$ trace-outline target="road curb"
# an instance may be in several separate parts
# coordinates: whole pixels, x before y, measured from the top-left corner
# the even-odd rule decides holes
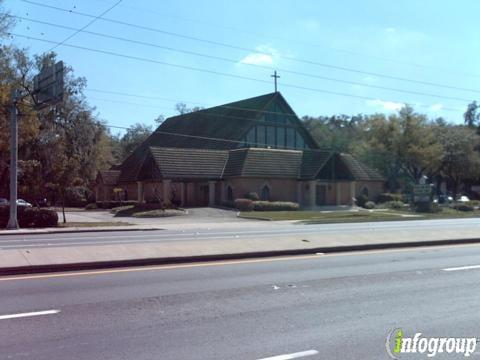
[[[12,232],[5,233],[2,231],[0,231],[0,236],[25,235],[42,235],[49,234],[70,233],[78,233],[101,232],[114,232],[119,231],[123,232],[138,231],[151,231],[166,230],[162,228],[118,228],[120,229],[113,228],[105,229],[87,228],[85,229],[72,229],[70,230],[66,229],[56,230],[34,231],[30,232],[26,231]]]
[[[92,262],[31,266],[0,268],[0,275],[15,275],[41,273],[50,273],[85,270],[97,270],[114,268],[177,264],[182,263],[193,263],[225,260],[246,259],[302,255],[337,253],[357,251],[380,250],[393,249],[438,246],[459,245],[480,243],[480,238],[466,238],[464,239],[434,240],[419,242],[409,242],[366,244],[337,246],[331,247],[320,247],[304,249],[293,249],[251,252],[190,256],[151,258]]]

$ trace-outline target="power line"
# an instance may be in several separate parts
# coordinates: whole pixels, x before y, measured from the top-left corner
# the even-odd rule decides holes
[[[82,46],[67,44],[61,44],[64,46],[103,54],[113,56],[144,62],[152,63],[188,70],[239,79],[252,81],[262,83],[266,83],[270,84],[270,81],[250,77],[246,76],[233,74],[185,65],[174,64],[158,60],[123,54],[110,51],[97,49]],[[282,83],[282,86],[302,90],[316,92],[333,95],[360,99],[364,100],[375,101],[381,100],[381,99],[358,95],[308,87],[292,84]],[[12,33],[8,34],[12,36],[48,43],[56,44],[57,42],[49,40],[37,38],[31,36]],[[453,111],[458,111],[458,109],[443,107],[442,110]],[[431,105],[416,104],[416,106],[431,108]],[[407,103],[403,101],[392,101],[396,103]]]
[[[275,68],[258,64],[242,63],[244,65],[258,68],[278,71],[286,73],[325,80],[340,83],[354,85],[371,88],[397,92],[409,94],[418,95],[457,101],[468,102],[472,99],[468,99],[422,92],[388,87],[384,86],[374,85],[358,82],[323,76],[280,68]],[[237,64],[238,60],[222,57],[169,47],[147,42],[101,33],[83,30],[70,27],[49,22],[17,16],[12,16],[19,19],[65,29],[81,31],[86,34],[132,43],[162,49],[169,51],[202,57]],[[475,92],[480,93],[480,91],[471,90]]]
[[[310,46],[327,49],[337,52],[349,54],[362,57],[375,59],[377,60],[426,69],[433,69],[437,71],[445,72],[463,76],[480,77],[480,74],[465,73],[439,67],[429,66],[422,64],[401,60],[383,57],[354,51],[330,46],[321,45],[317,43],[313,43],[295,39],[274,35],[268,35],[264,33],[257,33],[230,26],[221,25],[217,23],[212,23],[196,19],[186,18],[180,16],[164,13],[150,9],[126,5],[121,5],[123,7],[139,11],[157,14],[168,18],[172,18],[187,22],[193,22],[208,26],[242,33],[257,38],[260,36],[273,39]],[[101,0],[105,2],[107,0]]]
[[[385,74],[367,71],[346,67],[339,66],[315,61],[282,55],[278,55],[279,58],[285,59],[291,61],[323,67],[332,69],[361,74],[385,78],[393,80],[408,82],[430,86],[439,87],[455,90],[473,92],[478,92],[478,90],[459,87],[437,83],[406,78]],[[146,26],[108,18],[100,18],[99,20],[135,28],[154,32],[190,40],[228,48],[243,51],[271,56],[272,54],[267,52],[263,52],[258,50],[225,43],[196,37],[163,30]],[[46,8],[92,18],[95,15],[44,4],[29,0],[20,0],[24,2]]]
[[[114,8],[121,3],[122,0],[118,0],[117,2],[107,9],[87,23],[86,25],[79,29],[75,29],[76,31],[67,37],[58,44],[57,44],[47,51],[49,52],[53,51],[56,48],[72,38],[78,33],[83,31],[97,20]]]

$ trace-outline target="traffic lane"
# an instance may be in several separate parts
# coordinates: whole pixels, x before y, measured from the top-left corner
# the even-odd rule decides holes
[[[457,229],[462,230],[475,230],[480,229],[480,222],[476,219],[456,219],[454,220],[424,220],[363,223],[333,224],[310,225],[300,224],[292,224],[266,223],[262,226],[245,228],[227,228],[207,229],[195,231],[185,230],[136,231],[120,232],[96,232],[83,233],[36,235],[16,235],[0,236],[0,249],[10,249],[36,247],[71,246],[117,244],[181,241],[190,241],[210,239],[233,239],[241,237],[269,236],[278,235],[312,235],[329,234],[334,235],[340,231],[344,233],[360,233],[367,234],[371,232],[412,230],[419,231],[434,231],[440,234],[445,230]]]
[[[223,281],[229,285],[215,290],[194,288],[162,294],[163,283],[158,284],[157,294],[143,294],[133,285],[136,296],[122,299],[107,298],[103,300],[61,307],[61,313],[56,316],[31,319],[9,320],[8,332],[0,321],[0,337],[6,354],[16,356],[35,353],[35,358],[63,359],[66,351],[74,359],[104,358],[109,359],[137,358],[188,359],[258,359],[268,355],[282,354],[313,348],[319,351],[320,358],[385,358],[384,347],[386,332],[395,327],[435,334],[448,330],[448,335],[442,332],[441,336],[472,336],[477,330],[478,316],[474,309],[479,300],[478,271],[448,272],[421,272],[405,271],[400,272],[313,279],[304,277],[291,281],[254,285],[229,286],[236,279],[227,277]],[[283,263],[285,273],[298,264],[292,261]],[[323,269],[312,269],[321,274]],[[248,263],[246,267],[258,267]],[[178,283],[177,288],[187,285]]]
[[[100,302],[106,299],[120,300],[134,298],[141,294],[145,296],[169,295],[195,291],[213,291],[225,289],[233,289],[239,286],[272,286],[277,283],[286,284],[302,280],[329,279],[408,272],[422,273],[432,273],[438,276],[446,269],[480,264],[480,245],[462,245],[464,246],[432,247],[383,251],[356,252],[339,254],[300,256],[215,262],[85,271],[77,272],[12,276],[0,277],[0,302],[3,312],[19,312],[28,311],[35,306],[42,308],[53,306],[73,305],[88,302]]]

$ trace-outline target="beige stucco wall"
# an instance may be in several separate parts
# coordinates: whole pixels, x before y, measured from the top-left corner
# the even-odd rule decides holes
[[[364,188],[368,188],[368,196],[369,200],[376,202],[377,200],[378,195],[379,195],[385,191],[385,183],[382,181],[357,181],[356,184],[356,193],[355,197],[361,195]]]
[[[263,186],[266,185],[270,187],[270,201],[286,201],[297,202],[297,181],[289,179],[247,178],[233,178],[223,182],[223,186],[232,185],[233,191],[234,199],[243,198],[248,192],[256,192],[260,197]]]

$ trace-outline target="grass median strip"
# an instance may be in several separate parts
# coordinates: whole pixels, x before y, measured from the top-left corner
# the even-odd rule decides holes
[[[464,212],[447,209],[439,213],[417,213],[409,211],[402,211],[386,209],[370,211],[366,210],[352,211],[267,211],[263,212],[259,211],[245,212],[241,212],[239,216],[243,218],[274,221],[291,220],[295,220],[302,221],[307,224],[354,222],[385,221],[393,221],[431,219],[465,218],[480,217],[480,211],[470,212]]]

